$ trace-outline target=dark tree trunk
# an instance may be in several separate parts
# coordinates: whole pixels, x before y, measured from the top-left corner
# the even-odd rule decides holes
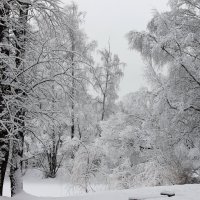
[[[15,117],[15,121],[18,131],[12,143],[12,155],[10,171],[11,192],[11,196],[13,196],[19,193],[23,190],[22,169],[22,162],[23,152],[24,140],[25,124],[24,119],[25,121],[25,108],[23,108],[23,103],[26,96],[24,89],[19,88],[15,90],[15,93],[18,94],[19,107]],[[24,66],[23,65],[23,60],[25,56],[25,47],[26,43],[27,29],[28,11],[29,5],[25,3],[19,2],[20,5],[19,12],[18,24],[14,33],[17,41],[15,45],[16,45],[16,60],[15,58],[16,69],[19,71],[23,71]],[[19,78],[18,76],[18,81],[23,85],[24,85],[24,81],[23,72],[22,74]]]
[[[71,67],[72,69],[71,74],[72,78],[71,87],[71,103],[72,101],[71,107],[72,111],[71,112],[71,124],[72,122],[71,129],[71,139],[73,139],[75,135],[75,90],[76,86],[75,81],[75,54],[74,54],[76,49],[75,38],[75,34],[77,34],[73,31],[75,30],[71,30],[70,32],[71,46]],[[76,9],[75,5],[72,9],[73,14],[72,18],[76,17]]]
[[[102,108],[102,112],[101,121],[103,121],[105,116],[105,106],[106,98],[106,94],[103,94],[103,99]]]
[[[12,197],[17,194],[21,192],[23,189],[22,171],[22,161],[21,161],[23,154],[23,142],[24,142],[22,138],[17,139],[16,137],[17,141],[13,141],[11,145],[12,151],[12,158],[11,162],[12,164],[10,168],[10,175],[11,191],[11,195]],[[22,135],[19,137],[23,137]]]
[[[7,134],[6,130],[5,132],[1,131],[0,136],[0,155],[1,153],[0,162],[0,196],[4,195],[3,194],[3,187],[5,175],[7,167],[8,159],[9,155],[9,151],[8,142],[3,141],[4,139],[5,141],[5,135],[7,135]],[[2,142],[1,141],[2,138]]]
[[[9,151],[8,132],[9,128],[7,123],[4,123],[4,121],[9,121],[8,113],[7,115],[6,112],[6,105],[4,101],[6,95],[10,94],[10,88],[9,86],[4,84],[7,78],[6,73],[7,66],[6,61],[9,55],[9,51],[7,47],[9,40],[9,28],[7,27],[8,23],[9,15],[10,10],[8,5],[5,2],[0,9],[0,43],[2,44],[0,48],[0,54],[2,54],[2,57],[6,57],[5,58],[1,58],[0,65],[0,113],[5,113],[4,115],[0,117],[0,119],[3,123],[4,124],[0,124],[0,196],[4,195],[3,194],[3,187],[5,175],[6,170],[8,161]]]
[[[74,53],[73,53],[75,50],[74,40],[72,36],[72,53],[71,57],[72,67],[72,80],[71,95],[71,100],[72,104],[71,106],[72,110],[71,113],[72,111],[71,116],[71,124],[72,122],[71,129],[71,139],[73,139],[75,134],[75,110],[74,112],[75,106],[74,102],[75,100],[75,68],[74,57]]]
[[[49,170],[46,175],[47,177],[54,178],[56,177],[57,169],[57,155],[55,151],[53,150],[46,156],[48,156]]]
[[[50,149],[49,150],[48,152],[46,149],[46,154],[47,158],[48,166],[46,173],[46,177],[55,178],[58,170],[60,167],[62,160],[61,158],[59,162],[58,159],[58,152],[61,142],[61,131],[60,133],[55,133],[55,130],[53,130],[52,139],[51,137],[52,143],[52,145]],[[57,135],[58,134],[58,137],[56,137]]]
[[[49,167],[49,171],[47,176],[51,178],[55,178],[56,177],[57,167],[57,146],[60,142],[60,140],[56,141],[55,129],[54,131],[53,129],[52,138],[52,149],[51,147],[50,151],[47,156],[48,158]]]
[[[109,74],[107,69],[106,76],[105,91],[104,90],[103,97],[102,114],[101,120],[103,121],[105,117],[106,108],[106,104],[107,92],[108,88]]]

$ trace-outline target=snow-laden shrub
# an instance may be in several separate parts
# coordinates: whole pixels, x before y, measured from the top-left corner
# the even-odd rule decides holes
[[[175,183],[177,179],[177,174],[174,170],[174,169],[158,156],[148,159],[143,156],[144,157],[140,157],[138,164],[132,165],[129,159],[127,159],[115,168],[113,169],[112,174],[110,174],[111,181],[113,188],[122,189],[126,189],[138,187],[150,186],[171,185]]]
[[[110,188],[119,189],[129,189],[131,186],[132,173],[130,161],[127,158],[122,164],[117,166],[117,167],[112,170],[112,174],[109,176],[111,180],[110,180],[112,187]]]
[[[71,177],[71,181],[76,185],[85,190],[85,192],[87,192],[91,189],[92,191],[91,183],[92,179],[99,173],[100,173],[100,169],[102,165],[104,155],[102,151],[103,150],[99,148],[93,144],[89,145],[86,145],[82,143],[81,142],[79,148],[76,152],[74,159]]]
[[[175,155],[177,160],[176,165],[176,166],[179,171],[179,178],[182,184],[183,183],[199,183],[200,181],[199,177],[200,167],[200,152],[199,148],[193,147],[195,148],[189,148],[187,147],[183,144],[179,145],[175,148]]]

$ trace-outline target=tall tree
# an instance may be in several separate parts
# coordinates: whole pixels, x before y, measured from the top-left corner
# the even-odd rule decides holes
[[[30,76],[35,78],[30,80],[32,89],[31,98],[35,105],[30,108],[30,115],[33,120],[30,122],[31,130],[43,147],[36,150],[35,153],[41,153],[42,157],[46,162],[41,164],[46,177],[54,178],[63,160],[63,155],[68,160],[68,148],[64,149],[67,145],[61,145],[66,142],[69,134],[72,140],[77,132],[80,139],[82,136],[82,118],[79,117],[82,110],[83,101],[88,98],[87,89],[87,84],[88,80],[87,75],[87,67],[90,62],[91,58],[90,54],[94,45],[88,42],[86,36],[79,27],[79,15],[77,10],[77,6],[72,3],[63,10],[64,15],[62,21],[62,27],[58,24],[54,24],[53,30],[49,30],[49,26],[46,23],[46,19],[40,19],[43,29],[34,34],[37,42],[30,48],[37,50],[30,54],[32,65],[38,64],[30,72],[33,74]],[[72,158],[75,152],[71,152]],[[31,101],[29,105],[33,105]],[[37,121],[35,125],[33,123]]]
[[[200,89],[199,74],[199,51],[200,47],[199,42],[199,9],[200,3],[197,1],[187,0],[179,0],[177,1],[169,1],[170,9],[168,12],[160,13],[156,13],[151,21],[149,22],[147,32],[135,32],[133,31],[128,34],[128,39],[130,48],[135,49],[140,52],[143,57],[154,69],[154,80],[161,78],[160,79],[159,87],[153,89],[156,91],[160,91],[156,94],[160,103],[158,108],[161,115],[159,119],[159,126],[165,133],[168,143],[168,149],[174,150],[173,154],[175,154],[175,149],[185,147],[189,153],[191,149],[199,149],[199,138],[198,134],[199,130],[199,121],[200,117],[199,113],[200,109],[199,94]],[[188,161],[185,162],[178,157],[177,157],[183,170],[182,178],[188,181],[187,172],[191,172],[199,169],[199,165],[194,166],[192,161],[189,168]],[[163,73],[163,69],[167,69],[167,73]],[[190,179],[191,177],[191,173],[189,173]]]
[[[94,48],[95,46],[95,42],[89,42],[87,41],[87,37],[86,35],[81,28],[81,26],[83,22],[84,17],[84,13],[80,12],[79,13],[78,7],[74,2],[66,7],[65,6],[65,11],[68,17],[69,21],[68,20],[69,26],[68,32],[70,51],[67,55],[66,53],[66,57],[70,61],[66,61],[71,65],[71,89],[70,93],[71,107],[71,138],[73,139],[75,135],[75,133],[77,129],[78,128],[76,123],[77,119],[77,111],[78,113],[76,106],[80,100],[81,91],[84,90],[85,93],[86,91],[86,87],[88,79],[89,80],[87,76],[87,70],[92,61],[91,56],[91,52]]]
[[[125,65],[124,63],[120,62],[118,55],[114,55],[112,54],[110,49],[110,45],[109,44],[109,48],[99,51],[102,63],[97,66],[96,68],[92,68],[92,72],[93,76],[95,89],[96,89],[99,94],[98,101],[100,105],[100,114],[101,112],[100,120],[103,120],[102,121],[108,117],[113,111],[113,107],[115,103],[115,100],[118,98],[117,91],[119,88],[120,79],[122,78],[123,74],[123,68]]]
[[[12,140],[10,142],[11,165],[10,168],[11,191],[11,193],[12,197],[13,196],[23,190],[22,171],[22,162],[23,152],[25,124],[25,109],[21,106],[17,108],[14,118],[15,116],[14,122],[15,122],[17,126],[16,128],[16,132],[13,136]],[[28,11],[30,3],[29,1],[19,1],[17,6],[18,10],[18,14],[16,24],[17,24],[15,28],[14,33],[15,42],[14,47],[16,52],[15,55],[15,65],[17,71],[20,72],[24,70],[24,66],[23,61],[25,58],[25,53],[27,34],[28,28],[27,30],[28,16]],[[18,80],[14,80],[22,85],[22,87],[16,88],[15,91],[15,95],[19,97],[17,99],[22,105],[26,96],[25,91],[21,89],[25,83],[24,80],[25,82],[23,75],[18,77]]]
[[[68,30],[69,44],[70,51],[66,55],[67,60],[67,64],[71,66],[71,84],[70,82],[71,87],[71,91],[69,91],[70,95],[71,107],[71,138],[73,139],[75,136],[75,134],[78,130],[78,126],[77,122],[78,118],[78,109],[77,111],[78,104],[81,104],[81,98],[83,98],[84,93],[85,93],[87,97],[87,86],[89,82],[89,79],[87,75],[87,72],[92,61],[91,53],[93,50],[95,46],[95,42],[89,42],[87,38],[87,36],[81,28],[81,26],[83,22],[84,17],[84,13],[83,12],[79,12],[78,7],[73,1],[73,3],[65,7],[65,11],[68,17],[68,22],[69,26]]]
[[[9,26],[8,28],[9,22],[9,17],[10,9],[8,3],[5,1],[1,1],[0,4],[0,45],[1,43],[0,50],[0,101],[0,123],[1,121],[0,130],[0,196],[2,196],[4,179],[7,165],[8,161],[9,149],[8,143],[9,145],[8,134],[9,134],[8,130],[9,128],[7,124],[5,124],[5,121],[9,119],[9,118],[6,112],[6,101],[5,103],[6,94],[10,94],[10,87],[5,83],[7,79],[6,70],[8,66],[9,46],[8,48],[9,42]]]
[[[37,62],[33,65],[31,57],[29,57],[31,51],[35,51],[30,47],[33,47],[33,43],[37,43],[36,34],[37,33],[30,28],[30,20],[35,21],[37,25],[36,29],[41,28],[39,23],[41,18],[46,19],[46,25],[48,24],[52,31],[56,24],[60,23],[60,17],[64,15],[59,8],[56,1],[48,1],[43,0],[36,2],[17,0],[10,1],[4,1],[0,3],[1,13],[1,45],[1,55],[2,59],[1,70],[1,124],[2,137],[1,140],[3,144],[2,146],[1,153],[3,158],[0,163],[1,175],[1,192],[2,194],[3,182],[5,173],[5,169],[8,161],[8,142],[9,144],[10,162],[11,166],[10,170],[11,190],[12,197],[23,189],[23,186],[21,176],[21,171],[23,151],[24,136],[28,126],[26,125],[28,112],[27,105],[33,93],[33,89],[40,84],[46,82],[44,79],[38,83],[32,75],[31,70],[41,64],[40,63],[40,59],[44,52],[40,52],[38,56]],[[47,63],[51,63],[49,59]],[[9,45],[9,51],[7,50]]]

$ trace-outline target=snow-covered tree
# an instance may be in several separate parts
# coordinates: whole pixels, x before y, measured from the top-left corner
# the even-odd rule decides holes
[[[119,84],[121,79],[123,75],[123,68],[125,64],[121,62],[117,54],[113,55],[111,51],[109,45],[109,49],[104,49],[100,51],[99,52],[101,59],[102,63],[97,66],[97,67],[91,69],[93,76],[94,82],[94,86],[97,91],[99,95],[97,98],[97,100],[100,106],[100,110],[99,112],[101,113],[100,120],[102,120],[106,119],[109,115],[113,113],[115,104],[115,101],[118,97],[117,92],[119,88]]]
[[[10,11],[8,5],[3,0],[0,4],[0,45],[1,43],[0,52],[0,60],[1,58],[0,67],[0,114],[0,119],[1,123],[0,130],[0,197],[2,194],[3,190],[3,186],[6,169],[8,161],[9,152],[9,148],[8,143],[9,145],[8,137],[9,134],[6,126],[4,127],[2,123],[4,123],[2,121],[9,117],[7,115],[5,118],[4,114],[6,114],[4,111],[6,107],[6,105],[4,101],[5,94],[10,92],[10,88],[5,84],[2,82],[6,79],[7,79],[5,71],[8,66],[9,46],[8,48],[9,33],[9,29],[8,24],[9,18],[8,16]]]
[[[168,12],[160,13],[155,13],[154,17],[149,23],[147,27],[147,32],[136,32],[132,31],[127,35],[130,48],[139,51],[149,66],[148,71],[151,72],[149,77],[154,83],[153,89],[157,100],[157,108],[155,108],[159,118],[158,125],[161,135],[158,135],[158,139],[160,136],[160,145],[163,144],[164,151],[171,159],[175,156],[175,162],[180,159],[177,152],[175,155],[175,149],[179,148],[183,150],[183,146],[189,151],[198,148],[200,139],[198,135],[199,129],[199,91],[200,87],[199,76],[199,28],[197,24],[199,24],[199,2],[190,0],[179,0],[177,1],[169,1],[170,9]],[[193,167],[193,162],[191,161],[190,171],[193,172],[199,169],[198,164]],[[182,169],[181,171],[188,170],[188,165],[185,169],[183,162],[179,163]],[[184,176],[188,176],[186,172]],[[190,177],[192,173],[188,173]],[[185,179],[188,183],[188,178]]]
[[[71,107],[71,138],[73,139],[77,130],[78,109],[81,109],[76,107],[80,104],[81,98],[85,97],[84,96],[84,92],[86,95],[87,91],[87,86],[89,82],[89,77],[88,79],[87,71],[89,66],[92,62],[91,52],[94,48],[95,46],[95,42],[89,42],[87,36],[83,31],[81,28],[81,25],[83,21],[84,17],[84,13],[80,12],[79,13],[78,6],[74,3],[71,4],[65,7],[64,11],[68,17],[68,25],[69,27],[68,32],[69,46],[70,52],[66,53],[65,57],[67,60],[67,64],[71,66],[71,81],[70,85],[71,89],[69,92],[70,93]]]
[[[1,170],[1,192],[2,190],[6,165],[8,161],[8,144],[10,157],[9,161],[10,167],[11,192],[12,196],[20,192],[23,188],[21,173],[22,171],[24,136],[31,132],[33,123],[33,119],[39,116],[50,116],[52,111],[48,110],[47,114],[43,109],[43,102],[51,102],[55,99],[51,92],[54,87],[58,90],[63,88],[64,80],[66,80],[66,71],[72,67],[63,68],[64,59],[63,58],[63,52],[70,52],[65,42],[61,40],[62,36],[66,35],[66,31],[61,25],[65,24],[65,27],[69,28],[64,22],[67,17],[58,6],[58,1],[28,1],[15,0],[11,1],[2,1],[0,5],[1,7],[1,45],[1,56],[2,60],[1,71],[1,126],[2,136],[1,141],[2,143],[0,168]]]
[[[144,170],[150,167],[150,162],[153,162],[155,156],[155,152],[154,137],[152,137],[152,132],[150,120],[151,118],[151,95],[146,88],[140,89],[140,91],[126,95],[121,102],[119,106],[119,110],[115,115],[110,116],[108,120],[101,122],[102,136],[100,139],[102,145],[104,146],[108,167],[112,171],[109,175],[113,181],[114,187],[124,188],[128,188],[140,185],[141,184],[148,184],[148,180],[152,178],[153,174],[151,176],[151,173],[155,172],[153,166],[149,174]],[[158,183],[152,180],[151,183],[155,185]],[[154,177],[158,178],[158,174]]]

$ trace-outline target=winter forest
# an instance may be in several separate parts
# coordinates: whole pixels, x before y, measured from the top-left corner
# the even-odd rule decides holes
[[[122,190],[162,186],[193,184],[200,190],[200,124],[200,0],[168,0],[168,10],[162,12],[154,11],[144,31],[132,30],[124,30],[124,38],[129,52],[138,52],[145,66],[143,74],[147,84],[139,89],[119,98],[119,88],[127,67],[126,60],[121,59],[118,52],[114,52],[108,35],[107,45],[101,49],[98,43],[89,37],[84,29],[86,12],[79,9],[79,4],[69,1],[65,4],[58,0],[0,0],[0,196],[8,196],[15,197],[26,192],[25,188],[29,187],[29,191],[34,190],[32,185],[27,186],[27,179],[35,179],[36,185],[42,183],[56,183],[61,180],[67,195],[68,188],[73,188],[81,194],[92,193],[97,191]],[[4,200],[10,197],[0,197]],[[134,53],[130,59],[134,59]]]

